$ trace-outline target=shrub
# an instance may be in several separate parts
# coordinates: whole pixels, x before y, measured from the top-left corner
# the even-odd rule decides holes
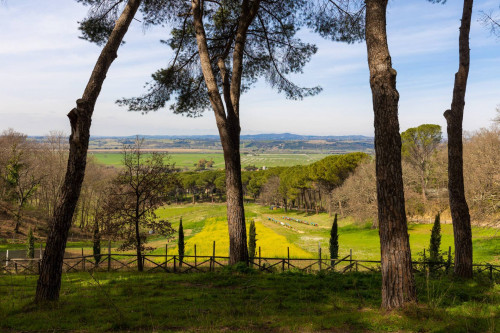
[[[332,226],[330,235],[330,239],[329,246],[331,262],[332,266],[334,265],[334,259],[338,258],[339,245],[338,240],[338,231],[337,214],[335,214],[334,220]]]
[[[249,258],[252,264],[256,254],[256,235],[255,221],[251,220],[249,228],[248,248]]]
[[[32,230],[30,226],[27,241],[27,258],[34,258],[35,237],[34,236]]]
[[[182,216],[180,219],[180,223],[178,231],[178,247],[179,263],[179,267],[181,267],[183,261],[185,250],[184,235],[182,221]]]

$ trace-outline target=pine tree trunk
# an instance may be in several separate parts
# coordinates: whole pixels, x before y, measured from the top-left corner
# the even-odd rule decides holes
[[[236,129],[230,130],[220,132],[221,143],[224,151],[226,181],[227,213],[229,234],[230,246],[230,256],[229,263],[234,264],[248,261],[248,255],[245,218],[244,211],[243,192],[241,178],[241,167],[239,143],[239,124]]]
[[[454,271],[457,276],[468,278],[473,276],[472,263],[473,256],[472,249],[472,236],[469,210],[464,193],[462,128],[463,117],[465,102],[465,97],[470,61],[469,38],[473,0],[464,0],[464,4],[460,30],[459,43],[459,69],[455,76],[453,95],[451,110],[447,110],[444,114],[447,122],[448,146],[448,180],[449,200],[454,232],[455,256],[455,262]]]
[[[387,41],[386,26],[386,14],[387,0],[366,0],[366,37],[374,113],[377,192],[379,227],[381,248],[382,288],[382,307],[386,309],[400,308],[408,303],[416,302],[416,293],[414,280],[412,272],[411,255],[405,210],[401,160],[401,139],[399,131],[398,110],[399,93],[396,89],[396,72],[392,67]]]
[[[35,302],[56,300],[59,298],[64,252],[76,205],[80,194],[82,183],[84,178],[92,114],[103,83],[110,66],[117,56],[117,51],[140,4],[141,0],[129,0],[123,12],[117,21],[108,41],[100,54],[88,83],[81,99],[76,100],[77,107],[71,110],[68,115],[71,126],[71,135],[69,139],[70,150],[65,178],[60,191],[60,199],[55,208],[49,233],[40,269],[40,274],[37,285]]]

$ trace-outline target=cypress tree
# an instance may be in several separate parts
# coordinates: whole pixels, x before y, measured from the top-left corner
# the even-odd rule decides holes
[[[331,260],[331,264],[333,267],[334,263],[334,259],[338,258],[339,245],[338,240],[338,231],[337,214],[335,214],[335,215],[331,230],[330,237],[329,247]]]
[[[184,235],[182,221],[182,216],[180,219],[180,223],[178,231],[178,245],[179,263],[179,267],[183,266],[182,265],[183,260],[184,256],[184,244],[185,246],[184,239]]]
[[[95,261],[95,266],[97,267],[100,262],[101,258],[101,250],[100,235],[99,228],[97,220],[94,225],[93,236],[93,254]]]
[[[440,218],[440,214],[438,213],[435,217],[434,225],[433,226],[430,240],[429,255],[429,260],[432,262],[436,262],[441,261],[440,253],[441,235]],[[434,266],[431,263],[430,267]]]
[[[35,244],[34,246],[35,239],[32,230],[30,226],[27,241],[27,258],[34,258],[34,250]]]
[[[254,220],[251,220],[249,228],[248,248],[249,258],[252,263],[255,256],[256,250],[256,233],[255,224]]]

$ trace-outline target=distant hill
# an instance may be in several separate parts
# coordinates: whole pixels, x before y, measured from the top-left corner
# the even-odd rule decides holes
[[[268,140],[279,140],[292,141],[296,140],[301,141],[316,140],[339,141],[373,141],[373,137],[358,135],[334,136],[301,135],[288,133],[275,134],[271,133],[269,134],[241,135],[241,140],[267,141]],[[150,139],[157,140],[167,139],[168,140],[219,140],[219,135],[143,135],[139,134],[139,137],[143,137],[148,140]],[[92,136],[90,140],[99,139],[134,139],[136,135],[130,136]]]
[[[339,154],[357,151],[372,153],[374,148],[374,141],[373,137],[358,135],[333,136],[301,135],[286,133],[277,134],[272,133],[268,134],[241,135],[241,153],[306,153]],[[138,135],[145,138],[145,143],[144,148],[151,150],[158,150],[184,152],[221,152],[222,148],[220,143],[220,139],[218,135]],[[89,147],[92,151],[102,151],[119,152],[122,148],[124,144],[132,144],[136,136],[91,136]],[[45,137],[31,137],[36,140],[43,140]]]

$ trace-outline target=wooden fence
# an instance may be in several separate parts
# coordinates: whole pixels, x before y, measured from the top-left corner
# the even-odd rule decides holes
[[[381,263],[379,260],[364,260],[354,259],[351,250],[349,255],[336,259],[330,259],[321,255],[321,248],[317,258],[291,258],[288,249],[286,258],[277,258],[263,257],[259,248],[258,255],[249,261],[249,266],[260,271],[272,273],[277,272],[282,272],[291,270],[310,273],[322,271],[335,271],[341,273],[354,272],[379,272]],[[141,258],[145,272],[187,273],[194,272],[211,272],[219,270],[228,265],[229,257],[215,256],[215,251],[209,256],[193,255],[186,255],[181,259],[179,255],[169,255],[167,250],[165,255],[143,254]],[[108,254],[102,254],[98,260],[92,255],[84,255],[78,256],[63,258],[63,272],[67,273],[74,272],[99,271],[137,271],[137,254],[112,253],[108,246]],[[4,261],[0,262],[0,275],[11,274],[39,274],[41,258],[33,259],[11,259],[7,257]],[[413,262],[413,268],[415,272],[452,271],[454,266],[451,260],[436,262],[424,260]],[[492,279],[500,276],[500,265],[486,264],[474,264],[475,271],[479,273],[484,272]]]

